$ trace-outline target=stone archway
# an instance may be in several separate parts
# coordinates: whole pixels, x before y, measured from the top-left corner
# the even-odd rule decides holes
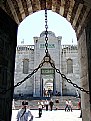
[[[53,10],[51,11],[55,12],[60,15],[67,19],[71,24],[77,35],[78,40],[83,30],[87,23],[88,18],[89,19],[91,11],[91,4],[90,0],[46,0],[46,6],[48,10]],[[20,24],[27,16],[32,14],[41,10],[44,10],[45,8],[45,0],[26,0],[28,1],[20,0],[1,0],[0,2],[0,6],[14,21],[18,24]]]
[[[90,33],[91,35],[91,18],[90,20],[91,12],[91,1],[89,0],[46,0],[46,5],[48,10],[51,10],[66,18],[71,24],[76,33],[78,41],[78,47],[81,71],[80,69],[81,77],[81,79],[82,87],[88,90],[91,88],[91,84],[90,79],[91,79],[90,75],[91,71],[90,70],[91,66],[90,62],[91,58],[91,40]],[[45,0],[25,0],[27,1],[21,0],[1,0],[0,3],[0,8],[4,10],[13,20],[14,21],[18,24],[24,20],[24,18],[31,14],[40,10],[44,10],[45,8]],[[82,93],[82,105],[83,117],[83,121],[87,121],[91,120],[90,117],[90,108],[89,108],[91,104],[91,95],[85,94],[87,93]],[[2,120],[3,115],[8,114],[6,109],[6,112],[2,106],[2,113],[0,113],[1,118]],[[1,75],[0,79],[0,83],[3,77],[3,75]],[[12,80],[10,83],[8,80],[8,84],[12,85]],[[1,60],[0,59],[1,67],[3,64]],[[10,120],[10,114],[7,120],[8,121]],[[0,99],[0,104],[2,104],[1,100]],[[7,25],[8,23],[10,21],[7,21]],[[11,56],[14,57],[14,54]],[[0,36],[2,36],[1,34],[0,32]],[[2,21],[5,22],[6,24],[6,21]],[[1,15],[1,10],[0,13]],[[16,46],[15,44],[14,47]],[[3,52],[2,55],[3,57]],[[9,66],[8,69],[10,68]],[[91,89],[90,92],[91,94]],[[90,99],[90,104],[89,102]],[[7,51],[9,51],[8,49]],[[10,100],[12,100],[11,98]],[[3,120],[5,120],[4,118]]]

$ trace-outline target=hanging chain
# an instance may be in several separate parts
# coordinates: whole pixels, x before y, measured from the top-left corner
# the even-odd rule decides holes
[[[56,72],[60,74],[63,79],[64,79],[69,83],[73,85],[73,87],[77,88],[82,91],[87,93],[88,95],[89,93],[89,91],[88,91],[83,88],[79,86],[75,83],[74,83],[63,74],[61,73],[59,69],[56,68],[53,62],[53,60],[52,62],[49,54],[48,51],[48,34],[47,36],[48,33],[47,28],[48,30],[47,19],[47,9],[45,9],[45,24],[46,22],[45,29],[46,29],[45,34],[45,46],[46,48],[45,52],[47,56],[48,58],[49,56],[49,62],[51,66],[52,67],[53,67]]]
[[[43,62],[45,61],[41,62],[37,68],[35,69],[27,76],[21,81],[19,82],[15,85],[13,86],[15,87],[11,87],[7,89],[0,88],[0,94],[5,94],[7,91],[14,90],[14,88],[19,86],[29,78],[41,68],[45,62]]]
[[[69,83],[73,85],[73,87],[74,87],[80,90],[80,91],[87,92],[85,93],[89,94],[89,91],[88,91],[83,88],[79,86],[75,83],[72,82],[70,78],[69,80],[65,75],[60,72],[60,70],[55,67],[54,63],[51,63],[51,61],[49,62],[52,67],[54,68],[57,73],[61,75],[61,77],[67,81]]]
[[[46,28],[45,33],[45,51],[46,55],[44,56],[48,56],[48,31],[47,18],[47,9],[45,7],[45,30]]]
[[[64,79],[69,83],[73,85],[73,87],[74,87],[80,90],[81,91],[86,93],[89,94],[89,91],[85,90],[85,89],[79,86],[75,83],[74,83],[63,74],[61,73],[59,69],[56,68],[49,54],[48,49],[48,32],[47,17],[47,10],[45,7],[45,30],[46,28],[45,33],[45,55],[43,59],[43,60],[36,69],[35,69],[27,76],[21,81],[17,83],[14,87],[9,87],[11,88],[7,89],[0,88],[0,94],[2,94],[7,93],[5,92],[12,90],[10,91],[14,90],[14,88],[19,86],[34,74],[42,67],[44,63],[50,63],[51,67],[59,74],[60,74],[63,79]]]

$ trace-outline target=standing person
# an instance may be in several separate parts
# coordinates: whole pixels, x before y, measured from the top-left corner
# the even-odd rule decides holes
[[[66,99],[65,104],[66,102],[65,111],[68,111],[68,107],[69,109],[68,104],[68,99],[67,101]]]
[[[42,110],[44,107],[44,103],[41,99]]]
[[[58,110],[59,106],[59,99],[57,99],[55,100],[56,106],[56,110]]]
[[[58,96],[58,93],[56,89],[56,93],[55,96]]]
[[[17,114],[17,118],[16,116],[17,121],[33,121],[33,116],[30,110],[27,108],[28,102],[24,101],[22,103],[22,108],[20,109],[19,110]]]
[[[46,108],[46,111],[48,111],[48,109],[49,101],[46,99],[44,104]]]
[[[79,93],[77,89],[76,92],[76,97],[79,98]]]
[[[82,114],[81,103],[81,99],[79,99],[78,106],[78,107],[81,111],[80,116],[80,118],[82,118]]]
[[[45,87],[43,91],[44,93],[44,98],[46,96],[46,92]]]
[[[42,106],[41,102],[42,101],[38,102],[38,106],[39,112],[39,119],[42,115]]]
[[[15,100],[13,98],[12,105],[12,109],[15,109]]]
[[[73,105],[71,99],[69,99],[68,106],[68,110],[71,111],[72,111],[72,107]]]
[[[51,112],[52,111],[54,103],[52,99],[51,99],[49,103],[50,107]]]

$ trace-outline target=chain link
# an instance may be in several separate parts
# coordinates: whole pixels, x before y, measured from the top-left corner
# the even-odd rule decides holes
[[[45,7],[45,30],[46,28],[45,33],[45,51],[47,57],[48,55],[48,31],[47,18],[47,9]]]
[[[19,82],[15,85],[13,86],[15,87],[11,87],[7,89],[0,88],[0,94],[4,94],[9,91],[12,90],[14,90],[14,88],[19,86],[29,78],[41,68],[45,62],[43,59],[43,63],[42,61],[36,69],[35,69],[27,76],[21,81]]]
[[[85,90],[85,89],[79,86],[75,83],[74,83],[63,74],[61,73],[59,69],[57,69],[53,63],[49,62],[51,66],[55,69],[56,72],[60,74],[63,79],[64,79],[69,83],[73,85],[73,87],[74,87],[80,90],[80,91],[87,92],[85,93],[89,94],[89,91]]]
[[[71,84],[76,88],[77,88],[82,91],[87,93],[88,95],[89,93],[90,92],[84,89],[85,88],[80,87],[76,84],[74,83],[63,74],[60,72],[60,70],[55,67],[54,63],[51,62],[51,60],[50,56],[48,52],[48,34],[47,36],[48,33],[47,28],[48,30],[47,19],[47,9],[45,9],[45,24],[46,22],[45,29],[46,29],[45,34],[45,45],[46,49],[45,52],[47,57],[49,57],[49,62],[51,66],[52,67],[53,67],[56,72],[60,74],[62,78],[66,80],[67,82]]]
[[[46,28],[45,33],[45,55],[42,62],[41,62],[37,68],[32,71],[34,72],[32,72],[21,81],[17,83],[14,87],[10,87],[10,88],[5,90],[5,89],[0,88],[0,94],[3,94],[7,92],[7,91],[14,90],[14,88],[19,86],[34,74],[42,67],[44,63],[50,63],[51,67],[59,74],[60,74],[62,78],[66,80],[66,81],[72,85],[74,85],[72,86],[78,89],[83,92],[87,92],[85,93],[89,94],[89,91],[88,91],[83,88],[79,86],[75,83],[74,83],[63,74],[61,73],[59,69],[56,68],[54,64],[48,51],[48,32],[47,28],[48,30],[47,19],[47,10],[45,7],[45,30]]]

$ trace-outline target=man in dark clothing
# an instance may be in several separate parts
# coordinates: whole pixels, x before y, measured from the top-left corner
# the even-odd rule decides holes
[[[54,103],[52,99],[51,99],[49,103],[50,107],[51,112],[52,111]]]
[[[57,99],[55,100],[56,106],[56,110],[58,110],[59,104],[59,100]]]

